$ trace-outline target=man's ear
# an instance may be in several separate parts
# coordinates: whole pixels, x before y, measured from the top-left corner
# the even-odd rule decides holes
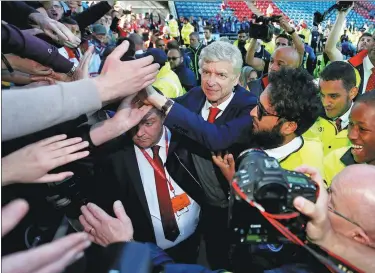
[[[357,227],[351,232],[350,236],[356,241],[360,243],[365,245],[369,245],[371,244],[371,240],[361,227]]]
[[[349,92],[349,96],[352,101],[357,95],[358,93],[358,87],[353,87]]]
[[[235,80],[233,82],[235,87],[239,82],[239,79],[241,75],[239,75],[233,79]]]
[[[288,122],[284,122],[282,126],[280,131],[283,136],[285,136],[293,134],[297,130],[298,126],[296,122],[286,121]]]

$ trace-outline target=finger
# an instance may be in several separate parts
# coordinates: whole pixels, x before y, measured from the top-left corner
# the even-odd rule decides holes
[[[69,251],[74,249],[77,254],[83,250],[85,246],[89,244],[88,236],[84,233],[75,233],[55,241],[33,249],[26,251],[18,252],[15,254],[9,255],[2,258],[2,270],[5,272],[24,272],[25,263],[28,267],[28,272],[34,272],[52,261],[58,260],[65,254]],[[10,264],[10,259],[22,261],[22,263]],[[12,268],[8,267],[9,268],[4,269],[4,263],[8,266],[12,266]]]
[[[81,151],[83,152],[78,152],[76,153],[63,156],[54,159],[54,165],[53,163],[54,168],[65,165],[71,162],[79,160],[88,156],[91,153],[88,151]]]
[[[53,85],[56,84],[55,80],[49,77],[46,77],[46,81],[47,81],[49,85]]]
[[[38,142],[41,146],[46,146],[52,143],[63,140],[67,138],[67,135],[63,134],[59,135],[58,135],[47,138],[42,140]]]
[[[38,183],[47,183],[59,181],[62,181],[68,178],[73,176],[75,174],[72,172],[61,172],[63,173],[53,174],[47,174],[42,177],[38,179],[33,181],[33,182]]]
[[[47,29],[43,32],[56,42],[59,43],[62,41],[60,40],[58,35],[54,34],[51,30]]]
[[[98,206],[92,203],[88,203],[87,207],[92,214],[93,214],[95,218],[102,222],[108,221],[112,219],[112,217],[110,216],[103,210]]]
[[[143,105],[140,109],[139,107],[140,114],[142,117],[142,118],[154,107],[150,105]]]
[[[308,175],[312,178],[311,179],[315,181],[322,190],[325,186],[323,179],[318,169],[305,165],[303,165],[296,168],[295,171],[303,173]]]
[[[37,271],[34,273],[57,273],[61,272],[68,266],[80,259],[84,256],[84,254],[83,250],[87,248],[91,243],[89,240],[87,241],[82,243],[78,245],[72,249],[63,254],[59,259],[53,260],[50,261],[49,264],[43,266]]]
[[[117,218],[122,222],[128,221],[129,219],[128,215],[126,213],[123,205],[121,201],[115,201],[113,207],[114,212]]]
[[[95,217],[87,207],[88,206],[82,206],[81,209],[82,214],[85,218],[86,222],[92,227],[94,228],[94,229],[99,227],[100,225],[100,224],[99,220],[95,218]]]
[[[223,161],[222,154],[222,153],[220,150],[218,153],[217,151],[217,156],[220,161]]]
[[[233,169],[235,168],[235,162],[233,154],[228,154],[227,158],[229,166],[234,168]]]
[[[159,72],[158,70],[154,72],[145,76],[143,79],[145,81],[155,80],[157,75]]]
[[[84,228],[84,231],[88,234],[92,236],[90,233],[93,228],[87,221],[83,215],[80,215],[79,218],[80,223],[81,223]]]
[[[110,55],[108,55],[107,60],[109,59],[120,60],[120,59],[128,50],[129,46],[129,42],[125,40],[120,45],[116,47]],[[132,62],[134,62],[133,60]]]
[[[60,141],[57,141],[46,146],[47,150],[53,152],[51,151],[56,151],[61,149],[65,147],[71,146],[79,143],[83,143],[82,140],[82,138],[78,137],[74,137],[76,138],[71,138]]]
[[[294,205],[296,209],[305,215],[313,219],[317,216],[316,213],[316,205],[310,201],[302,197],[296,197],[293,202]]]
[[[160,67],[160,65],[156,63],[154,64],[152,64],[145,67],[141,68],[140,73],[141,71],[141,75],[146,75],[144,76],[149,75],[155,73],[153,72],[158,72],[158,71]]]
[[[157,79],[153,79],[149,81],[147,81],[143,84],[139,90],[135,90],[135,92],[136,92],[145,88],[148,86],[152,85],[155,81]]]
[[[71,37],[73,36],[73,35],[70,30],[66,28],[65,26],[61,24],[63,27],[62,27],[59,26],[52,23],[48,25],[50,26],[50,28],[56,33],[58,37],[64,41],[71,41],[75,39]],[[72,35],[67,35],[67,31],[63,29],[64,26],[70,33]],[[70,36],[70,38],[68,37]]]
[[[88,141],[84,141],[82,142],[76,143],[76,144],[65,147],[59,148],[58,150],[52,151],[50,153],[51,158],[57,158],[71,154],[81,150],[88,147],[89,145]]]
[[[39,70],[36,72],[37,75],[44,76],[50,75],[52,73],[52,69],[42,70],[37,69]]]
[[[2,227],[1,232],[2,236],[4,236],[16,226],[26,214],[27,213],[29,209],[29,205],[26,201],[21,199],[17,199],[9,203],[9,204],[2,208]]]
[[[128,62],[133,68],[133,66],[139,68],[150,66],[153,62],[154,61],[154,57],[150,55],[150,56],[145,57],[135,60]],[[159,66],[158,63],[157,65]]]

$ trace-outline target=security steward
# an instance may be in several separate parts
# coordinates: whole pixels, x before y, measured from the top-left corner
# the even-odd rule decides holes
[[[358,97],[352,108],[349,118],[348,137],[351,143],[351,147],[347,148],[348,147],[341,148],[334,151],[324,158],[324,177],[328,187],[331,184],[333,177],[347,166],[354,164],[366,164],[375,165],[375,133],[374,135],[375,127],[375,90],[372,90]]]
[[[324,154],[325,156],[334,150],[344,147],[349,147],[350,143],[348,136],[349,115],[353,104],[353,100],[356,96],[358,92],[357,82],[355,70],[350,64],[342,61],[337,61],[328,65],[321,73],[319,83],[321,101],[325,112],[304,135],[305,138],[318,138],[322,142]]]

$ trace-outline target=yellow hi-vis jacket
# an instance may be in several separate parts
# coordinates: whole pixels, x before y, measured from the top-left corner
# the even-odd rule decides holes
[[[324,179],[327,185],[330,186],[334,177],[346,167],[346,166],[356,164],[351,153],[351,148],[345,147],[333,151],[324,158],[324,163],[323,161],[324,167]]]
[[[170,31],[170,36],[174,38],[178,37],[179,35],[178,23],[177,22],[175,19],[173,19],[168,22],[168,23]]]
[[[177,75],[174,71],[171,70],[169,63],[166,63],[160,70],[156,77],[156,80],[152,85],[162,92],[166,97],[171,98],[175,98],[181,96],[187,92],[183,89],[183,88],[179,79]]]
[[[314,167],[318,169],[323,176],[324,171],[323,164],[323,150],[321,142],[317,140],[310,139],[306,139],[303,138],[303,143],[302,147],[285,158],[279,161],[281,166],[285,169],[294,171],[296,168],[302,165],[306,165]]]
[[[331,152],[338,149],[345,147],[350,147],[351,144],[348,138],[348,131],[346,127],[338,133],[335,123],[320,116],[317,120],[309,130],[302,135],[307,139],[319,139],[322,143],[324,156],[327,156]]]
[[[193,26],[189,23],[185,24],[187,25],[184,24],[182,28],[181,33],[182,38],[185,45],[190,45],[190,40],[189,36],[193,31],[194,33],[194,26]]]

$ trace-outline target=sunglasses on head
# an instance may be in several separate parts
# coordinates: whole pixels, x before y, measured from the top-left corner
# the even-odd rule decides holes
[[[168,61],[172,61],[170,60],[175,61],[178,59],[182,57],[168,57]]]
[[[268,116],[272,116],[280,118],[282,117],[279,116],[268,112],[261,103],[262,102],[258,101],[257,106],[258,107],[257,110],[258,119],[259,121],[263,118],[261,117]]]

